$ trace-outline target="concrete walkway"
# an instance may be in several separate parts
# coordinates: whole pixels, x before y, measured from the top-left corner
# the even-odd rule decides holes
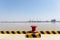
[[[0,40],[60,40],[60,34],[45,34],[41,35],[41,38],[27,38],[26,39],[25,34],[0,34]]]

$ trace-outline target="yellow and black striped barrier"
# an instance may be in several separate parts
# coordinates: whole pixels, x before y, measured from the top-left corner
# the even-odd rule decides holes
[[[33,33],[31,31],[0,31],[0,34],[22,34]],[[60,31],[42,31],[38,32],[41,34],[60,34]]]
[[[60,34],[60,31],[40,31],[40,34]]]
[[[33,33],[31,31],[0,31],[0,34],[22,34]]]
[[[41,38],[41,34],[39,33],[28,33],[27,35],[26,33],[26,38]]]
[[[0,31],[0,34],[27,34],[29,32],[27,31]]]
[[[0,31],[0,34],[26,34],[26,38],[41,38],[41,34],[60,34],[60,31],[40,31],[36,33],[32,33],[31,31]]]

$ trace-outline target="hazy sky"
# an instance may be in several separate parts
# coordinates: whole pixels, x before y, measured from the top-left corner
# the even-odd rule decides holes
[[[16,21],[29,20],[49,20],[53,19],[60,20],[60,0],[0,0],[0,21]]]

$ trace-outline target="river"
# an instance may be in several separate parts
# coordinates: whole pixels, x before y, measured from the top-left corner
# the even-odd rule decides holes
[[[43,23],[42,22],[40,23],[0,23],[0,32],[1,30],[4,31],[9,30],[9,31],[13,30],[14,32],[15,30],[18,31],[16,30],[25,31],[23,30],[27,31],[31,30],[31,27],[30,26],[34,24],[38,27],[37,28],[38,31],[43,30],[54,30],[52,31],[59,30],[60,32],[60,23],[50,23],[52,22],[46,23],[47,22]]]

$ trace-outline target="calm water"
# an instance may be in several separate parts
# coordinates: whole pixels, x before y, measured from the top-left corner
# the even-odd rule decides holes
[[[33,24],[36,24],[37,25],[37,29],[38,31],[43,30],[59,30],[60,32],[60,23],[0,23],[0,31],[3,30],[3,31],[6,30],[20,30],[20,31],[24,30],[28,31],[26,30],[31,30],[31,27],[29,27]]]

